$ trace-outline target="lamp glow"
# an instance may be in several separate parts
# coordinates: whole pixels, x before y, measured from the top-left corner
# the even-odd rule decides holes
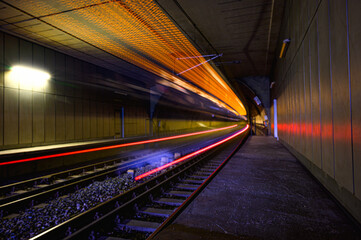
[[[10,71],[9,78],[13,81],[19,82],[22,86],[33,87],[37,88],[38,87],[42,87],[46,85],[48,80],[51,78],[50,74],[44,71],[37,69],[29,67],[21,66],[13,66]]]

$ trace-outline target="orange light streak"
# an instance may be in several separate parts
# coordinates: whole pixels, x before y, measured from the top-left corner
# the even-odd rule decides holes
[[[121,1],[109,1],[103,4],[52,15],[40,18],[44,21],[56,26],[69,33],[99,48],[161,77],[214,102],[219,106],[239,115],[246,115],[246,111],[243,105],[236,95],[218,72],[214,69],[210,63],[206,63],[183,74],[181,78],[176,76],[171,72],[179,73],[207,60],[202,57],[178,60],[176,58],[202,55],[183,34],[158,6],[153,0],[123,0]],[[37,0],[17,1],[9,1],[35,16],[40,16],[104,2],[99,0],[62,0],[56,1]],[[184,78],[196,85],[188,84]]]

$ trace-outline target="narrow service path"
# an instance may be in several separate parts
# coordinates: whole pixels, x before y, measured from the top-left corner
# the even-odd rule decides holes
[[[181,239],[215,239],[219,240],[226,239],[336,239],[346,240],[351,239],[361,239],[361,234],[357,228],[322,187],[283,146],[272,137],[262,136],[252,136],[247,141],[213,180],[174,222],[157,235],[155,239],[170,239],[174,240]]]

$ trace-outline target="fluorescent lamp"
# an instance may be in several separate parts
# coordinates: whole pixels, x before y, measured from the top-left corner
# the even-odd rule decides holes
[[[19,82],[21,85],[31,87],[42,87],[46,85],[47,81],[51,78],[50,74],[44,71],[30,67],[22,66],[12,66],[11,69],[10,73],[9,78],[13,81]]]
[[[290,39],[284,39],[282,45],[280,53],[279,58],[283,58],[285,55],[289,45],[290,41]]]
[[[261,103],[260,99],[256,96],[254,97],[254,101],[255,101],[257,105],[261,105]]]

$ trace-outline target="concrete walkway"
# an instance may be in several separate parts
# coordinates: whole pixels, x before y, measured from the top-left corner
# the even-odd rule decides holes
[[[254,136],[249,138],[242,148],[238,151],[222,170],[203,191],[174,222],[159,234],[155,239],[170,239],[174,240],[181,239],[191,240],[196,239],[331,239],[361,239],[360,232],[325,191],[290,153],[278,142],[273,137]]]

